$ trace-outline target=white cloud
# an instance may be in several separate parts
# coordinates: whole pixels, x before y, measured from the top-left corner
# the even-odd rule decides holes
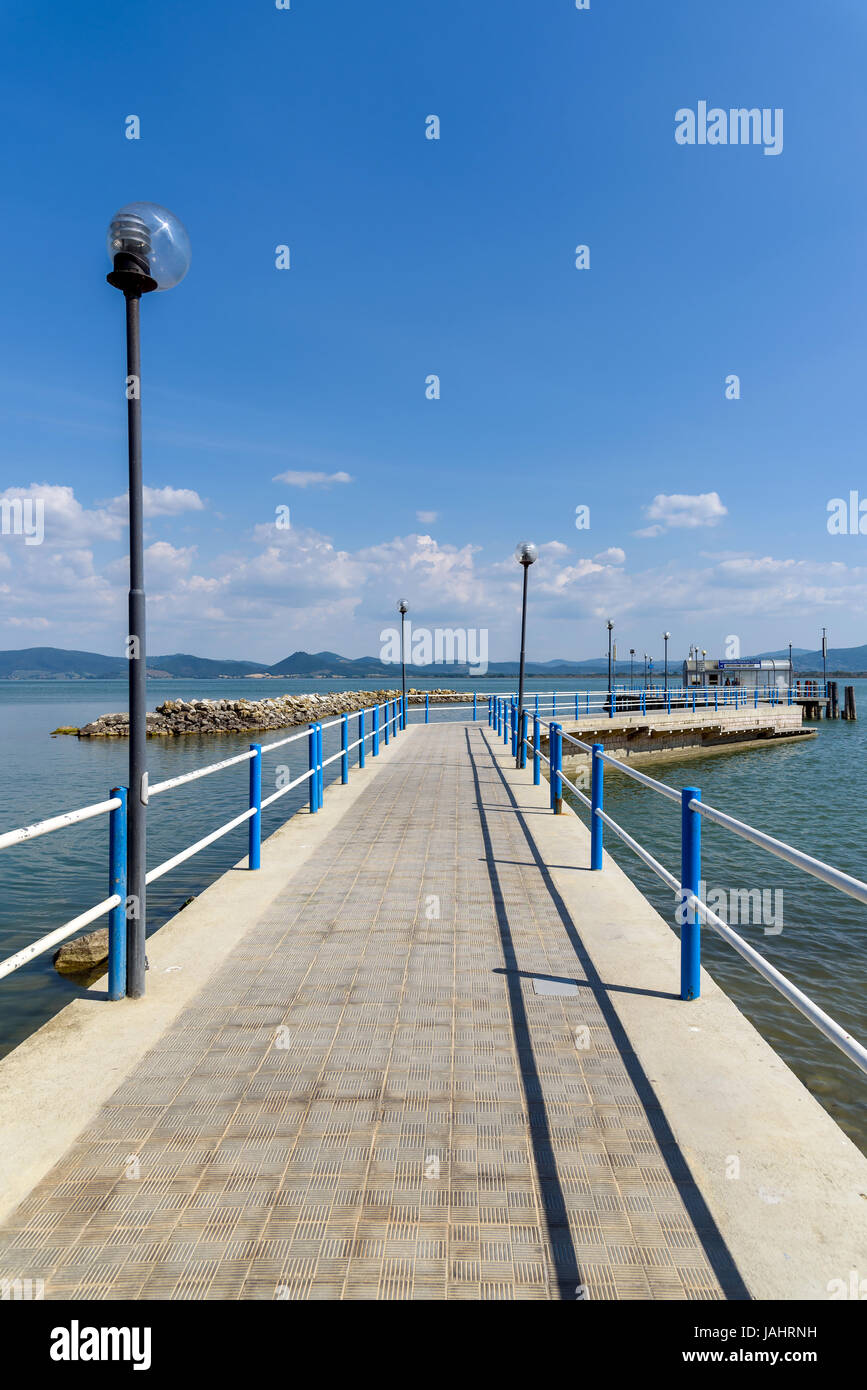
[[[416,519],[421,524],[434,524],[438,519],[439,514],[435,511],[430,511],[420,510],[416,512]]]
[[[44,510],[44,542],[55,548],[69,546],[77,547],[99,540],[116,540],[122,532],[121,519],[111,511],[98,506],[95,510],[88,510],[75,498],[73,488],[66,486],[33,483],[24,488],[11,487],[0,493],[0,500],[31,499],[40,501]],[[29,547],[38,552],[41,546]]]
[[[707,527],[716,526],[728,513],[717,491],[699,494],[657,494],[644,510],[652,525],[635,532],[636,536],[645,537],[657,536],[669,529]]]
[[[614,565],[619,566],[624,564],[626,559],[626,553],[621,547],[610,547],[595,556],[594,561],[601,565]]]
[[[219,555],[173,544],[155,534],[145,554],[152,651],[180,649],[274,661],[296,646],[315,651],[325,646],[352,655],[378,652],[380,629],[395,623],[397,597],[406,596],[414,626],[488,628],[492,660],[510,655],[519,637],[522,572],[508,546],[491,559],[476,546],[443,543],[423,531],[374,542],[357,549],[339,549],[328,536],[306,529],[280,530],[271,522],[240,532],[232,550]],[[697,636],[711,649],[726,633],[739,632],[750,647],[780,646],[779,631],[808,646],[802,628],[832,620],[842,646],[859,639],[843,631],[867,605],[867,567],[844,563],[734,552],[700,555],[689,567],[667,552],[660,563],[627,570],[625,551],[613,545],[588,558],[558,540],[540,544],[540,561],[530,571],[532,657],[596,654],[609,615],[615,620],[619,641],[638,647],[667,626],[684,645]],[[40,485],[32,490],[45,500],[45,543],[26,547],[21,536],[0,536],[0,646],[24,646],[28,628],[52,645],[118,652],[126,632],[126,523],[109,511],[84,509],[69,488]],[[8,489],[4,497],[26,496],[31,490]],[[108,560],[100,542],[113,541]]]
[[[155,488],[144,485],[143,490],[144,516],[148,519],[165,516],[175,516],[191,511],[202,511],[205,507],[205,503],[197,492],[191,489],[176,489],[170,486]],[[122,519],[125,523],[128,516],[128,494],[124,493],[112,499],[107,505],[112,515]]]
[[[339,471],[329,474],[322,471],[289,470],[274,477],[273,482],[282,482],[292,486],[302,488],[315,487],[328,489],[335,484],[347,484],[353,481],[351,475],[343,471]]]

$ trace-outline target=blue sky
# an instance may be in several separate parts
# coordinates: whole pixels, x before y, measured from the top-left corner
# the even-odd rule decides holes
[[[7,0],[0,26],[0,105],[6,138],[4,332],[0,340],[1,498],[43,498],[45,542],[0,535],[0,646],[59,645],[122,653],[125,634],[125,422],[122,298],[106,286],[105,226],[119,205],[142,198],[168,205],[187,225],[194,253],[182,285],[142,303],[150,649],[276,660],[298,647],[374,653],[402,594],[417,626],[488,628],[492,660],[515,654],[520,574],[511,554],[518,539],[536,540],[530,651],[535,658],[596,656],[611,615],[621,649],[660,651],[663,627],[680,655],[694,639],[714,653],[735,633],[744,650],[815,645],[824,623],[835,646],[861,643],[867,582],[862,535],[828,535],[827,503],[860,488],[865,498],[865,143],[861,111],[867,23],[861,0],[594,1],[582,12],[569,0],[444,0],[431,6],[386,0],[316,0],[148,3],[134,43],[125,7],[94,0],[85,8]],[[784,109],[784,149],[774,158],[755,146],[679,146],[675,112],[709,106]],[[590,269],[575,270],[576,245],[590,245]],[[276,247],[290,245],[291,270],[275,269]],[[726,400],[726,376],[740,376],[741,399]],[[590,506],[590,530],[574,527],[576,506]],[[428,375],[441,378],[441,399],[425,398]],[[278,506],[291,508],[291,530],[274,526]],[[140,117],[141,139],[125,138],[127,116]],[[430,114],[441,120],[439,141],[425,136]]]

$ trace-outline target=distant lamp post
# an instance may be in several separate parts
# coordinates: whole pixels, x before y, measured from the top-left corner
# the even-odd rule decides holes
[[[613,688],[612,665],[612,636],[614,625],[610,618],[607,623],[608,637],[608,702],[609,716],[613,718]]]
[[[664,666],[664,691],[667,692],[668,688],[668,644],[671,634],[666,630],[663,635],[665,647]]]
[[[515,559],[523,566],[522,610],[517,719],[517,746],[516,767],[520,768],[525,766],[525,748],[521,740],[523,719],[522,715],[524,694],[526,629],[529,567],[536,561],[538,554],[536,546],[529,542],[519,543],[515,550]]]
[[[826,628],[822,627],[822,647],[823,669],[823,696],[827,696],[827,645]]]
[[[634,663],[635,649],[630,649],[630,692],[633,688],[633,671]]]
[[[788,682],[790,689],[793,682],[793,666],[792,643],[789,641],[788,648],[789,657],[788,660]]]
[[[408,610],[408,602],[404,599],[400,599],[398,603],[398,610],[401,615],[401,640],[400,644],[402,672],[402,708],[401,729],[406,729],[407,713],[407,694],[405,648],[405,616]]]
[[[644,664],[644,687],[646,691],[648,681],[648,655],[646,652],[643,654]]]
[[[707,655],[706,649],[702,649],[702,677],[701,682],[702,686],[707,685],[707,673],[705,667]]]
[[[191,252],[187,231],[172,213],[155,204],[140,202],[125,206],[111,219],[106,246],[113,266],[107,282],[125,294],[126,322],[129,488],[130,583],[129,590],[129,626],[127,642],[129,693],[129,781],[127,822],[128,865],[127,874],[127,995],[137,999],[145,994],[146,948],[146,817],[148,797],[148,776],[146,768],[146,608],[143,555],[143,502],[141,402],[140,296],[177,285],[189,269]]]

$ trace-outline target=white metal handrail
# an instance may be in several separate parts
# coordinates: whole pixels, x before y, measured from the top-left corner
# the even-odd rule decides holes
[[[221,770],[243,762],[248,761],[256,756],[256,751],[252,749],[231,758],[164,781],[149,788],[149,795],[154,796],[179,786],[199,779]]]
[[[684,889],[683,884],[606,812],[601,804],[596,804],[567,779],[558,766],[555,773],[560,783],[570,788],[590,811],[592,820],[606,826],[652,870],[677,896],[680,909],[691,910],[739,953],[750,965],[862,1071],[867,1075],[867,1049],[706,905],[696,893]],[[860,880],[763,832],[692,796],[686,805],[690,811],[703,816],[867,905],[867,884]],[[685,798],[675,789],[629,767],[609,754],[599,752],[596,757],[661,795],[683,805]],[[549,727],[556,721],[544,721]]]
[[[103,915],[121,904],[121,898],[117,895],[113,895],[7,958],[0,963],[0,980],[82,928],[89,925]]]
[[[178,854],[147,872],[145,880],[146,884],[150,884],[163,876],[172,869],[202,850],[212,843],[250,819],[256,814],[255,808],[246,811]]]
[[[678,885],[685,904],[693,907],[698,914],[821,1032],[859,1067],[862,1072],[867,1073],[867,1049],[826,1013],[727,924],[714,913],[693,893],[684,894]]]
[[[691,800],[689,804],[691,809],[749,841],[863,903],[867,905],[867,884],[856,878],[731,816],[704,802]]]
[[[0,848],[27,841],[58,830],[63,829],[107,813],[119,807],[123,803],[117,798],[110,799],[27,826],[0,834]]]

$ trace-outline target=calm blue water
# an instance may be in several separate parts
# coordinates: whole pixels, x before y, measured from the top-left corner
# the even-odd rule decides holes
[[[699,785],[706,800],[864,879],[867,874],[863,845],[867,814],[863,803],[867,724],[820,723],[819,738],[798,746],[713,754],[648,769],[672,786]],[[704,824],[704,875],[709,890],[762,889],[772,912],[782,909],[783,931],[768,933],[761,921],[736,928],[859,1039],[867,1038],[863,1007],[867,952],[867,909],[716,827]],[[0,829],[8,829],[105,798],[113,785],[126,783],[127,742],[49,737],[57,725],[81,726],[102,713],[127,709],[125,682],[0,682]],[[108,821],[104,818],[9,849],[0,854],[0,956],[5,957],[106,896]],[[867,1151],[866,1079],[708,929],[704,931],[704,961],[712,974],[855,1141]],[[246,763],[152,800],[149,822],[149,865],[155,865],[240,812],[246,806]],[[50,953],[0,982],[0,1054],[9,1050],[81,991],[54,972]],[[607,775],[607,810],[674,872],[679,874],[679,813],[677,807],[622,777]],[[189,897],[197,894],[247,852],[244,825],[149,887],[149,928],[155,931]],[[331,681],[179,681],[149,681],[149,708],[168,698],[222,698],[370,688],[371,682]],[[248,748],[249,736],[149,741],[151,784]],[[612,835],[606,834],[606,846],[661,913],[672,921],[671,893]],[[293,776],[307,768],[305,740],[264,759],[263,796],[273,789],[276,766],[290,766]],[[263,834],[270,834],[307,796],[303,785],[263,813]],[[529,681],[527,689],[575,690],[575,682],[549,680]],[[867,681],[854,681],[860,714],[867,721]],[[508,683],[494,680],[484,688],[507,691]],[[338,748],[334,729],[325,756]],[[453,681],[455,688],[471,690],[473,682]],[[466,717],[443,709],[435,717]],[[325,772],[339,777],[339,761]]]

